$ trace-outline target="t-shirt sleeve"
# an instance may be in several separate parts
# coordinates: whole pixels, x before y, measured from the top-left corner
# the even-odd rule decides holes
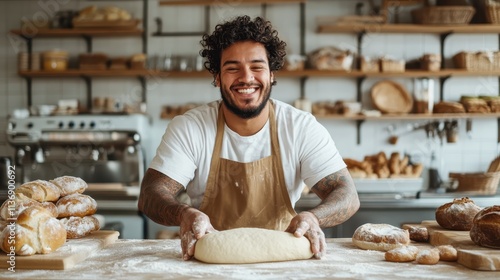
[[[158,171],[168,176],[186,187],[189,182],[193,179],[196,168],[194,147],[193,141],[191,141],[193,132],[187,118],[183,116],[177,116],[169,124],[158,147],[155,155],[149,167]]]
[[[326,128],[319,123],[313,116],[305,119],[304,132],[299,134],[299,139],[302,140],[298,142],[299,148],[299,158],[301,166],[301,176],[306,184],[311,187],[315,185],[319,181],[325,177],[346,167],[346,165],[341,156],[331,136]]]

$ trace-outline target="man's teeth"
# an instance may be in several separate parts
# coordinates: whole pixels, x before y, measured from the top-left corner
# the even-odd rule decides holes
[[[241,89],[237,90],[239,93],[248,94],[255,92],[257,90],[254,88],[250,88],[246,89]]]

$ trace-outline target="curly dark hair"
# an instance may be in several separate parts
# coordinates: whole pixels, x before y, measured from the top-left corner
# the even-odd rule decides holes
[[[275,71],[279,70],[283,65],[286,53],[285,49],[286,43],[278,38],[278,32],[274,30],[270,22],[258,16],[252,21],[250,17],[245,15],[237,17],[231,21],[216,25],[215,30],[211,35],[205,34],[200,42],[203,48],[200,52],[201,57],[207,58],[204,64],[206,69],[215,76],[220,73],[221,67],[221,59],[222,51],[236,42],[250,40],[257,42],[262,43],[266,49],[268,57],[270,70]]]

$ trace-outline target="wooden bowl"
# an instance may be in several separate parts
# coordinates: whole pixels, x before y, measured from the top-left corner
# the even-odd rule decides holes
[[[398,83],[391,81],[380,81],[373,86],[371,90],[371,96],[373,105],[381,112],[387,114],[397,114],[408,113],[412,111],[413,101],[412,97],[404,87]]]

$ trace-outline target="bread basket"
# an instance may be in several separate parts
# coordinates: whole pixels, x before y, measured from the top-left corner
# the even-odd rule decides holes
[[[487,172],[483,173],[450,173],[449,177],[458,180],[458,188],[454,191],[461,192],[475,192],[477,193],[491,195],[496,193],[500,179],[500,172]]]
[[[387,80],[385,81],[381,81],[377,83],[372,87],[371,92],[371,97],[374,107],[383,113],[393,113],[395,114],[408,113],[412,110],[413,102],[412,96],[409,93],[403,86],[398,83],[391,81]]]

